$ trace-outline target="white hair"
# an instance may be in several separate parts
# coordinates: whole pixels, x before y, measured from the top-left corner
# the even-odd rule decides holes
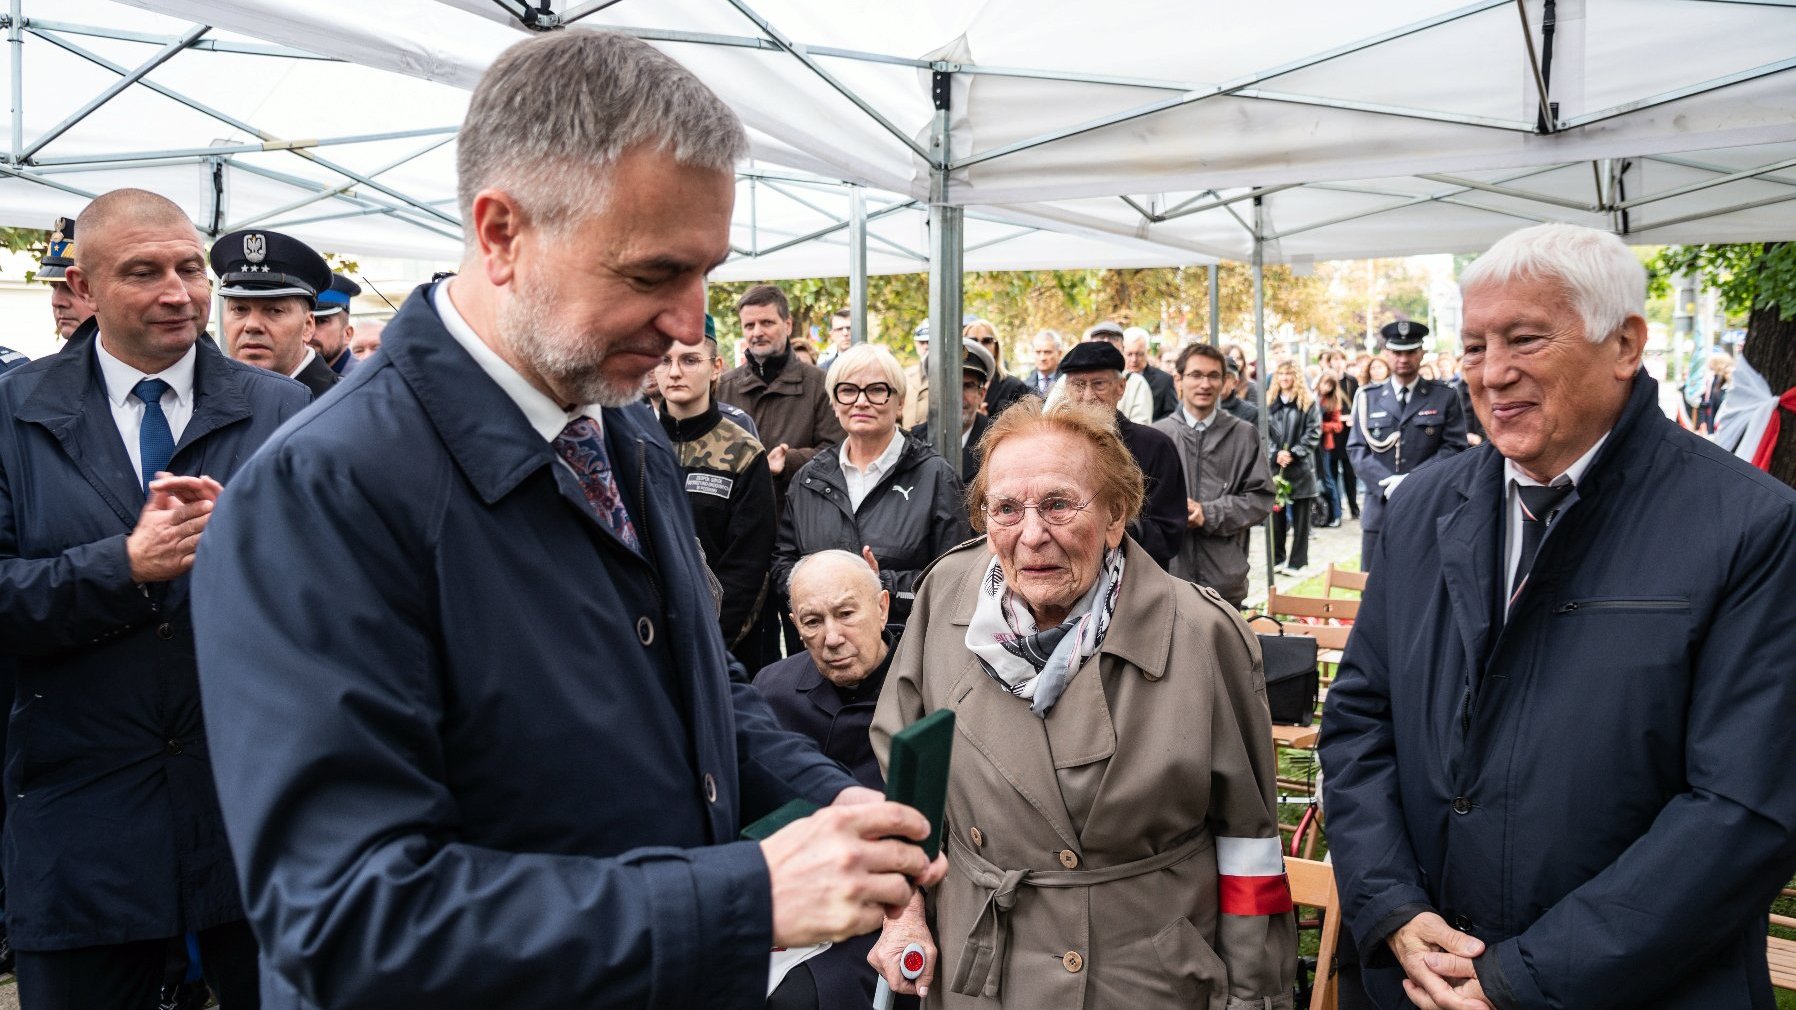
[[[457,143],[458,198],[463,221],[471,228],[473,199],[489,186],[505,190],[549,231],[565,230],[602,207],[607,193],[604,171],[628,150],[648,144],[667,152],[679,163],[728,173],[748,153],[747,135],[733,111],[691,72],[649,44],[625,34],[578,29],[552,33],[511,46],[486,70],[474,91]]]
[[[889,350],[882,345],[870,343],[854,344],[833,359],[825,377],[825,388],[833,403],[834,388],[842,377],[868,363],[876,364],[886,380],[893,388],[895,396],[902,400],[906,393],[906,379],[903,368]]]
[[[1461,291],[1468,292],[1477,287],[1521,281],[1546,281],[1558,284],[1582,319],[1587,340],[1598,344],[1619,331],[1628,317],[1642,314],[1645,302],[1646,272],[1627,244],[1611,233],[1563,223],[1547,223],[1518,230],[1502,238],[1465,270],[1460,279]]]
[[[787,579],[787,594],[798,582],[801,573],[814,562],[828,562],[849,567],[848,577],[861,581],[868,592],[875,596],[883,589],[879,576],[867,563],[864,557],[849,551],[838,549],[828,549],[805,555],[794,566]]]
[[[1058,331],[1051,329],[1045,329],[1036,333],[1031,342],[1032,347],[1034,342],[1038,341],[1044,336],[1050,339],[1055,349],[1064,349],[1065,345],[1064,338]]]
[[[1140,340],[1144,346],[1151,345],[1151,334],[1144,327],[1132,326],[1124,329],[1124,341],[1126,347],[1130,341]]]

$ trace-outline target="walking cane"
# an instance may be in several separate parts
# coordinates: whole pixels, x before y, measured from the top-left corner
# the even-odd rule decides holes
[[[924,949],[918,944],[913,943],[906,946],[902,952],[900,964],[901,974],[908,980],[914,981],[922,975],[925,965]],[[892,1010],[895,995],[883,976],[877,981],[872,1010]]]

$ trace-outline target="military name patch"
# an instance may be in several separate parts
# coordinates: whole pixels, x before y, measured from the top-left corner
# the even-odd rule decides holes
[[[690,493],[713,495],[727,500],[731,496],[734,480],[717,474],[691,473],[686,476],[685,490]]]

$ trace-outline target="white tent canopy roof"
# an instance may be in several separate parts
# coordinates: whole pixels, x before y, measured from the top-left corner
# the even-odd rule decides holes
[[[724,94],[750,127],[757,180],[740,184],[734,243],[745,254],[824,231],[811,240],[727,265],[720,276],[773,277],[845,273],[846,192],[837,180],[863,185],[870,212],[928,198],[932,71],[953,71],[949,201],[967,206],[967,269],[1185,264],[1252,255],[1252,192],[1263,192],[1265,255],[1275,262],[1477,248],[1530,219],[1566,219],[1616,229],[1649,242],[1789,238],[1796,228],[1796,92],[1796,7],[1720,0],[1558,0],[1551,64],[1543,67],[1542,0],[1383,0],[1379,4],[1281,0],[1245,7],[1139,0],[1045,12],[1038,0],[915,0],[902,4],[792,0],[554,0],[549,11],[577,27],[618,27],[652,39]],[[170,194],[208,228],[264,223],[337,251],[443,260],[458,255],[452,133],[481,69],[521,34],[521,0],[318,0],[301,6],[276,0],[20,0],[24,108],[0,190],[0,222],[37,226],[111,187],[135,184]],[[920,203],[889,212],[869,226],[869,270],[919,270],[928,251]],[[36,143],[131,71],[162,55],[145,77],[39,148]],[[1557,109],[1552,131],[1539,131],[1540,66]],[[264,142],[385,138],[261,152]],[[151,41],[95,37],[80,24]]]

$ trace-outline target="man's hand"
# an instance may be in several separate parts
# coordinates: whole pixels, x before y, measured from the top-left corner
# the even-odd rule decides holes
[[[1489,1010],[1490,1006],[1477,985],[1475,970],[1471,959],[1484,953],[1484,943],[1469,935],[1453,929],[1435,912],[1422,912],[1390,935],[1386,941],[1406,975],[1404,988],[1412,1003],[1422,1010]]]
[[[947,873],[945,856],[929,862],[920,847],[902,839],[922,840],[930,831],[928,821],[915,809],[891,802],[859,803],[846,789],[835,804],[787,826],[760,843],[772,883],[773,941],[776,946],[791,947],[838,941],[878,929],[886,918],[899,916],[915,894],[915,887],[933,885]]]
[[[1409,476],[1405,475],[1392,475],[1377,482],[1387,501],[1392,497],[1399,486]]]
[[[1281,467],[1285,467],[1290,465],[1295,458],[1289,450],[1280,450],[1277,455],[1277,464]]]
[[[875,575],[879,574],[880,567],[870,545],[863,545],[861,555],[864,560],[872,570]]]
[[[150,493],[135,527],[125,543],[133,581],[141,584],[170,581],[191,569],[200,536],[210,519],[219,485],[210,478],[178,477],[161,474],[150,484]]]
[[[923,896],[919,891],[899,918],[886,918],[881,934],[867,957],[867,961],[887,982],[895,994],[927,996],[935,972],[938,951],[926,922]],[[922,973],[915,981],[905,978],[901,968],[903,950],[913,942],[923,948],[924,964]]]
[[[1187,498],[1187,528],[1198,528],[1203,526],[1205,522],[1204,512],[1200,502]]]
[[[789,449],[789,444],[781,443],[768,451],[767,456],[770,473],[775,476],[779,476],[783,471]]]

